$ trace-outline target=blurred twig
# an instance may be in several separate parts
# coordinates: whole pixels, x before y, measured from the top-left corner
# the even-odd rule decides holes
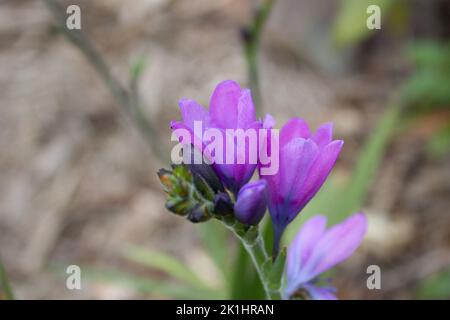
[[[266,22],[273,7],[275,0],[265,0],[263,4],[256,11],[252,22],[247,26],[243,28],[241,33],[244,45],[244,49],[248,72],[248,79],[257,113],[261,113],[262,109],[261,103],[262,103],[259,80],[258,61],[258,53],[260,46],[260,40],[263,29]]]
[[[6,272],[6,271],[2,262],[0,258],[0,286],[3,290],[4,295],[7,300],[14,300],[14,295],[11,288]]]
[[[66,14],[62,6],[55,0],[43,0],[56,21],[58,29],[65,37],[69,41],[82,52],[85,57],[92,65],[112,94],[117,100],[124,111],[138,128],[158,158],[162,160],[166,158],[161,144],[158,140],[157,134],[151,122],[146,117],[140,105],[132,92],[131,88],[125,88],[112,74],[108,65],[87,36],[80,30],[69,30],[66,26]]]

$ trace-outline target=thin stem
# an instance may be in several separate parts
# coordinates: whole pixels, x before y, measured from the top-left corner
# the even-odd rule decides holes
[[[240,238],[240,239],[251,258],[254,265],[263,284],[264,288],[267,294],[267,287],[261,267],[265,262],[267,259],[267,254],[262,246],[263,241],[261,237],[259,235],[258,238],[254,240],[256,241],[252,243],[251,243],[242,238]]]
[[[237,223],[229,224],[224,222],[225,226],[233,232],[236,237],[240,240],[247,252],[250,256],[256,270],[260,279],[266,295],[266,299],[273,300],[280,299],[279,291],[271,289],[270,282],[265,273],[263,267],[269,260],[268,256],[263,239],[259,233],[257,227],[251,227],[251,229],[243,230],[241,225]]]
[[[252,95],[257,112],[257,113],[261,114],[262,109],[261,102],[262,101],[260,88],[258,64],[258,53],[260,46],[260,41],[262,32],[273,6],[275,0],[266,0],[257,10],[250,25],[246,27],[242,30],[242,36],[244,44],[244,51],[247,64],[248,78],[249,85],[252,91]]]
[[[131,92],[131,89],[124,88],[118,80],[113,76],[107,63],[102,56],[96,49],[88,37],[80,30],[69,30],[66,26],[66,16],[63,7],[54,0],[43,0],[54,17],[58,28],[65,37],[69,41],[80,50],[80,51],[91,64],[117,101],[125,112],[137,127],[154,152],[157,157],[162,160],[166,159],[165,153],[158,140],[156,131],[149,120],[146,117],[138,101]]]
[[[0,261],[0,287],[2,287],[6,299],[9,300],[14,300],[14,295],[11,288],[4,266],[1,260]]]

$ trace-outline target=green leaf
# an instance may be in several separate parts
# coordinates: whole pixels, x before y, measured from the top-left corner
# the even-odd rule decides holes
[[[287,249],[283,248],[273,263],[271,258],[267,261],[263,267],[267,278],[269,282],[269,286],[271,290],[279,290],[281,286],[281,282],[283,274],[286,258],[286,250]]]
[[[124,257],[129,260],[155,270],[161,271],[174,278],[182,282],[201,289],[210,288],[200,277],[183,263],[171,256],[161,252],[144,249],[132,246],[128,246],[124,252]]]

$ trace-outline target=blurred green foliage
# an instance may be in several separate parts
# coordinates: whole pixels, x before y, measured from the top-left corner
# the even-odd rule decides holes
[[[369,15],[366,10],[371,5],[379,5],[381,12],[381,20],[386,16],[394,6],[396,0],[341,0],[337,15],[332,28],[332,37],[336,45],[340,48],[344,48],[358,44],[372,34],[375,30],[371,30],[367,28],[367,19]]]
[[[119,270],[97,269],[89,268],[84,266],[82,268],[85,275],[94,282],[104,282],[116,284],[120,286],[127,287],[138,292],[145,294],[149,294],[155,297],[162,298],[185,299],[226,299],[224,292],[216,289],[203,289],[195,288],[180,282],[174,282],[161,277],[141,276],[135,275],[128,272],[118,271]]]
[[[122,256],[126,260],[151,272],[144,276],[118,270],[100,270],[88,267],[83,267],[84,274],[93,281],[102,282],[109,282],[128,287],[138,292],[145,294],[150,294],[156,297],[179,299],[225,299],[229,297],[225,288],[226,282],[219,278],[219,285],[214,286],[206,282],[198,272],[188,267],[184,262],[179,260],[172,255],[167,254],[160,251],[155,251],[134,246],[125,246]]]
[[[206,250],[209,254],[222,277],[225,284],[228,284],[231,279],[231,268],[232,264],[229,257],[232,256],[232,248],[230,245],[230,232],[225,228],[217,220],[212,220],[207,224],[199,224],[200,237]]]
[[[425,299],[450,299],[450,268],[437,274],[431,276],[426,279],[418,286],[417,290],[417,294],[418,298]]]
[[[172,278],[198,289],[209,289],[209,286],[200,278],[198,274],[186,266],[186,264],[176,259],[172,256],[161,252],[144,249],[137,247],[129,247],[124,250],[124,257],[128,260],[154,270],[160,271],[171,276]]]
[[[419,112],[431,111],[435,109],[450,108],[450,44],[445,44],[433,41],[427,41],[425,42],[417,42],[410,46],[408,53],[414,68],[413,72],[401,90],[401,96],[404,102],[410,109],[410,111]]]
[[[411,117],[419,117],[423,115],[446,110],[450,111],[450,43],[442,43],[435,41],[424,41],[413,43],[408,50],[408,54],[413,66],[413,71],[408,79],[400,91],[402,102],[405,106],[405,113]],[[429,138],[426,149],[433,156],[440,157],[450,151],[450,123],[444,126],[436,128],[434,133]],[[449,114],[443,115],[449,118]]]
[[[339,48],[347,48],[356,46],[379,30],[371,30],[367,28],[367,19],[371,14],[367,12],[367,8],[371,5],[379,5],[381,16],[381,25],[382,29],[386,29],[393,34],[404,34],[407,29],[409,20],[410,22],[411,1],[405,0],[341,0],[337,14],[331,28],[331,35],[335,45]]]

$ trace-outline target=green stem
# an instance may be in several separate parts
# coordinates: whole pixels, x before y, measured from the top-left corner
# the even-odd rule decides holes
[[[0,285],[3,289],[4,294],[7,300],[14,300],[14,295],[11,288],[6,272],[6,271],[1,260],[0,261]]]
[[[259,234],[258,227],[252,227],[248,228],[237,222],[227,223],[226,221],[222,221],[228,229],[232,231],[236,237],[240,240],[247,252],[250,256],[256,270],[260,279],[266,295],[266,299],[271,300],[276,300],[280,299],[280,294],[278,290],[273,290],[271,287],[270,282],[263,267],[267,263],[269,259],[262,236]]]
[[[249,85],[252,91],[252,95],[257,113],[261,113],[262,106],[261,105],[261,94],[259,81],[258,60],[258,53],[260,45],[260,40],[263,29],[266,22],[273,7],[274,0],[266,0],[257,10],[253,20],[250,25],[243,29],[244,52],[247,63]]]

